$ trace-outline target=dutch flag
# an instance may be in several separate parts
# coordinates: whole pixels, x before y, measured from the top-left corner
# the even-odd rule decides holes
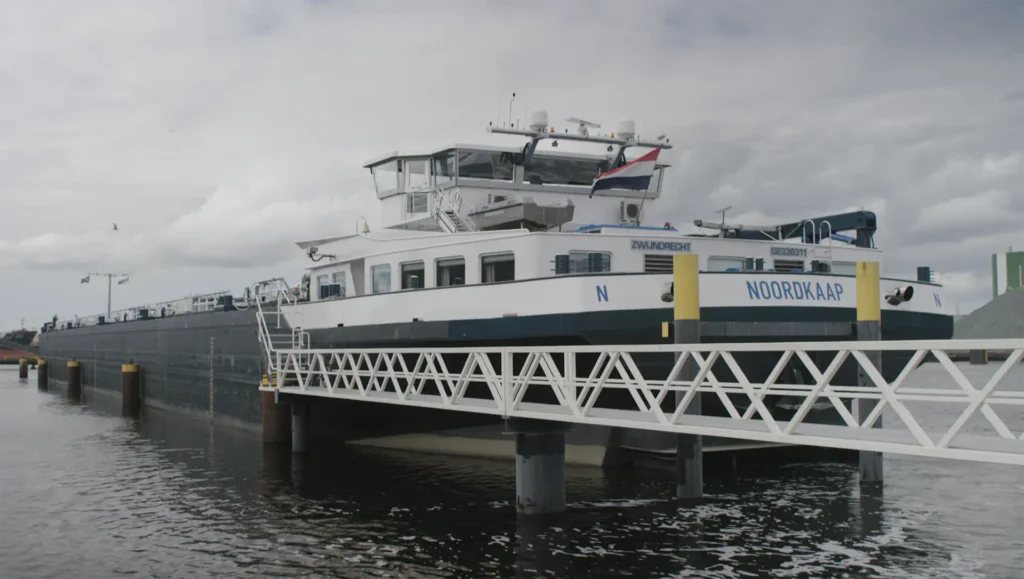
[[[595,178],[590,195],[592,197],[595,191],[611,189],[640,190],[646,190],[649,186],[661,148],[657,148],[624,165],[600,174]]]

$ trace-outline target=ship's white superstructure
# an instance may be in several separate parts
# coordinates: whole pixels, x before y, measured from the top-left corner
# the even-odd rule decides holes
[[[367,163],[381,203],[384,228],[340,237],[299,242],[311,260],[292,323],[310,329],[430,321],[481,320],[505,317],[666,308],[666,286],[671,280],[671,255],[682,252],[698,254],[702,277],[701,306],[712,308],[747,307],[853,307],[855,262],[881,260],[881,251],[872,245],[873,217],[842,215],[772,227],[746,227],[736,224],[694,221],[712,234],[684,234],[670,223],[648,224],[645,218],[662,196],[667,163],[661,155],[645,188],[597,188],[594,180],[652,150],[672,148],[664,138],[651,142],[638,141],[627,121],[618,134],[594,135],[587,131],[557,132],[546,124],[546,115],[536,115],[529,130],[490,127],[491,132],[527,138],[526,147],[457,144],[421,154],[396,152]],[[940,286],[930,284],[917,300],[891,299],[886,308],[948,315],[949,305]],[[908,282],[883,278],[883,293],[903,292]],[[841,234],[838,229],[857,229],[856,238]],[[600,153],[580,151],[587,145]]]

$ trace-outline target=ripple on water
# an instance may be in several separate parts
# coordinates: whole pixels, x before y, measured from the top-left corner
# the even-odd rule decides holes
[[[669,499],[675,484],[667,474],[569,469],[567,513],[547,521],[515,517],[513,464],[340,447],[302,459],[264,453],[258,440],[153,411],[134,427],[113,414],[87,406],[70,410],[59,398],[0,379],[0,577],[102,577],[130,574],[149,577],[579,577],[588,576],[721,577],[1012,577],[1024,564],[1019,530],[1024,524],[1024,497],[1019,469],[888,459],[885,496],[861,496],[854,469],[838,465],[796,466],[733,482],[708,479],[704,504],[684,508]]]

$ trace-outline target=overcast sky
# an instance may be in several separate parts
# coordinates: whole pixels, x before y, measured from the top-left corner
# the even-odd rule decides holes
[[[606,2],[384,2],[256,0],[95,1],[0,0],[0,329],[105,310],[106,283],[78,284],[87,271],[132,272],[130,283],[115,287],[114,309],[201,292],[240,289],[252,281],[279,274],[296,283],[305,260],[293,241],[352,232],[358,215],[379,219],[371,180],[361,163],[389,151],[489,140],[483,129],[514,90],[517,110],[545,108],[553,122],[575,115],[613,126],[616,119],[631,115],[642,133],[668,132],[676,146],[662,204],[652,219],[685,223],[731,203],[734,219],[765,224],[863,206],[878,212],[885,273],[913,275],[916,265],[932,265],[966,312],[985,303],[990,292],[990,253],[1024,247],[1024,3],[989,0],[912,2]]]

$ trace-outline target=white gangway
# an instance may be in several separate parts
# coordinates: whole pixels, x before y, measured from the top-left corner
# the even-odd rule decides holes
[[[285,395],[323,397],[487,414],[507,418],[535,419],[781,443],[1024,466],[1024,339],[997,340],[877,341],[556,347],[364,349],[285,348],[270,351],[276,376],[260,388]],[[764,381],[749,382],[736,357],[752,353],[771,354],[779,361]],[[666,379],[645,378],[637,359],[653,353],[678,357]],[[906,361],[896,379],[887,381],[872,362],[872,354],[902,352]],[[686,411],[698,392],[716,396],[729,416],[692,415]],[[768,396],[786,396],[801,401],[791,419],[773,418],[765,402]],[[983,365],[957,365],[949,355],[981,350],[1004,359]],[[843,423],[828,425],[806,420],[813,406],[829,403]],[[867,385],[838,384],[833,381],[843,364],[856,364]],[[627,392],[632,404],[610,408],[598,403],[599,395],[611,389]],[[808,374],[813,384],[787,384],[776,382],[791,363]],[[696,377],[691,380],[678,378],[687,359],[696,364]],[[719,380],[711,368],[723,362],[732,375],[730,381]],[[877,401],[871,413],[857,413],[855,404],[860,400]],[[823,354],[834,356],[823,370],[813,360]],[[588,371],[577,373],[577,361],[585,358]],[[878,418],[887,414],[883,428]]]

